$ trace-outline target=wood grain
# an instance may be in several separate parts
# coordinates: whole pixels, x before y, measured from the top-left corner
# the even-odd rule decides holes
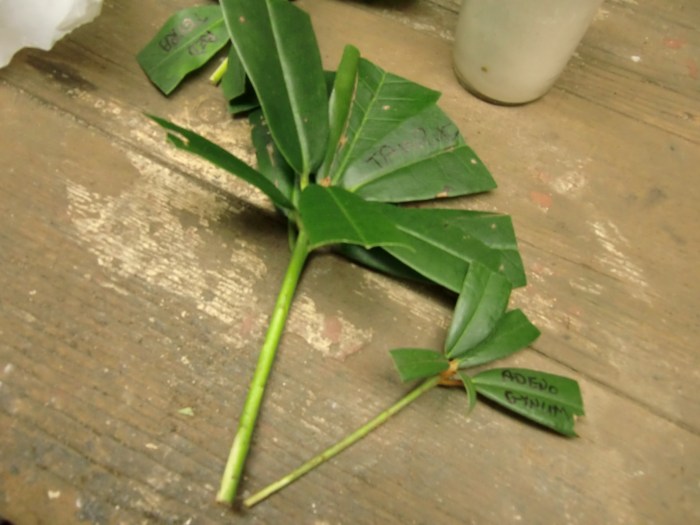
[[[249,513],[235,515],[213,503],[215,489],[287,255],[285,231],[258,192],[169,147],[142,113],[155,113],[192,127],[252,161],[246,123],[228,119],[219,94],[199,77],[165,100],[150,86],[132,58],[170,13],[190,2],[107,2],[100,18],[70,36],[49,53],[24,50],[0,75],[0,215],[0,515],[16,524],[47,523],[572,523],[691,523],[700,520],[700,408],[697,401],[698,279],[697,183],[700,96],[692,63],[699,57],[699,7],[690,1],[608,1],[557,86],[539,102],[518,108],[493,107],[464,93],[451,72],[449,26],[456,13],[454,2],[396,2],[375,6],[351,2],[304,0],[297,3],[311,13],[327,67],[334,67],[345,43],[353,43],[380,66],[444,92],[441,103],[494,174],[501,187],[490,195],[439,204],[504,211],[513,215],[530,282],[514,299],[543,330],[541,340],[510,363],[571,375],[582,383],[588,415],[578,423],[579,440],[564,440],[520,422],[485,404],[466,417],[464,396],[444,389],[431,393],[371,437]],[[398,346],[440,346],[453,299],[434,290],[411,287],[323,254],[314,257],[304,277],[272,379],[243,488],[250,492],[286,472],[399,398],[408,386],[399,384],[386,350]]]

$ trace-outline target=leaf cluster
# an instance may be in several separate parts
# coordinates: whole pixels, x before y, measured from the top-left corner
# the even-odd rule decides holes
[[[510,356],[536,340],[541,333],[519,309],[506,311],[512,287],[507,279],[478,263],[469,266],[442,352],[427,349],[403,348],[392,350],[391,355],[403,381],[427,378],[440,375],[440,384],[448,386],[463,385],[468,396],[469,410],[473,408],[478,393],[503,407],[566,436],[574,436],[575,417],[584,414],[579,385],[571,379],[534,370],[515,368],[497,368],[479,372],[470,377],[465,370]]]
[[[192,29],[194,35],[217,29],[223,21],[232,35],[227,68],[222,79],[223,91],[237,112],[244,110],[252,126],[252,141],[256,151],[257,169],[249,166],[229,152],[195,133],[161,118],[152,118],[168,131],[168,138],[175,146],[202,157],[257,187],[309,237],[311,249],[327,246],[364,265],[399,276],[419,276],[459,293],[467,269],[474,260],[506,276],[515,287],[525,285],[525,275],[510,216],[465,210],[405,208],[395,204],[467,195],[492,190],[496,185],[490,173],[437,103],[440,93],[385,71],[362,57],[354,46],[347,46],[336,72],[325,72],[308,15],[285,0],[245,1],[224,1],[217,17],[210,6],[189,9],[174,16],[139,56],[140,63],[154,83],[167,93],[173,83],[162,83],[170,54],[187,54],[189,46],[163,52],[163,34],[183,24],[183,16],[206,21]],[[210,48],[211,58],[221,49],[218,39]],[[180,80],[191,70],[182,65]]]
[[[335,71],[325,71],[309,15],[287,0],[221,0],[220,5],[194,7],[175,13],[136,58],[153,83],[167,96],[186,76],[225,51],[226,59],[215,73],[232,114],[248,118],[257,162],[255,168],[205,137],[165,119],[151,115],[175,147],[201,157],[261,190],[289,222],[294,248],[288,272],[278,302],[253,382],[259,390],[249,395],[219,493],[222,501],[232,500],[241,475],[261,397],[298,278],[309,251],[328,246],[356,262],[391,275],[431,282],[459,294],[443,350],[400,348],[390,352],[403,381],[432,377],[433,384],[464,386],[471,409],[479,395],[563,435],[574,435],[574,418],[584,412],[577,382],[547,373],[516,368],[496,368],[469,374],[466,370],[507,357],[532,343],[540,333],[521,310],[507,310],[512,289],[527,284],[510,216],[479,211],[415,206],[418,202],[488,192],[497,186],[491,175],[448,116],[438,107],[438,92],[391,73],[362,57],[356,47],[347,46]]]

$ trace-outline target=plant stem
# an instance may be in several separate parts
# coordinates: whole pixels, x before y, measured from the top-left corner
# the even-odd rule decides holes
[[[209,78],[210,82],[215,85],[219,83],[223,77],[227,70],[228,66],[228,58],[225,58],[217,68],[211,75]]]
[[[422,395],[439,384],[441,379],[439,375],[427,380],[410,392],[395,404],[339,442],[313,458],[295,470],[245,500],[243,505],[249,508],[259,503],[271,495],[290,484],[326,461],[330,459],[363,438]]]
[[[302,229],[295,242],[291,257],[274,309],[268,328],[267,334],[259,355],[257,367],[250,385],[239,423],[238,429],[231,448],[217,497],[218,502],[231,504],[235,498],[237,489],[242,476],[243,470],[266,385],[299,279],[309,252],[308,239],[305,233]]]

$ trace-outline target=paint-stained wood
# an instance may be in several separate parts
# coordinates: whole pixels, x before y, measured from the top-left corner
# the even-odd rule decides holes
[[[700,161],[700,6],[690,0],[608,0],[555,88],[539,102],[518,108],[493,107],[465,93],[451,73],[450,48],[458,1],[378,2],[298,1],[312,15],[326,65],[333,68],[347,42],[383,67],[443,92],[441,103],[494,174],[500,189],[484,197],[446,201],[443,205],[504,211],[513,215],[530,282],[514,299],[540,326],[544,336],[510,363],[571,375],[581,382],[588,415],[578,423],[579,439],[566,440],[529,426],[483,404],[466,418],[464,398],[453,391],[434,391],[365,441],[247,514],[235,515],[212,500],[286,258],[286,232],[259,194],[204,163],[171,149],[143,113],[156,113],[193,128],[252,160],[246,123],[229,121],[220,95],[200,77],[165,100],[147,81],[132,58],[173,10],[191,2],[107,2],[102,15],[48,52],[23,51],[0,74],[0,404],[0,516],[15,523],[456,523],[692,523],[700,520],[700,444],[698,283],[697,172]],[[278,477],[396,400],[403,392],[386,350],[396,346],[439,346],[449,319],[452,298],[435,290],[410,287],[324,254],[314,257],[305,274],[270,385],[243,489],[249,492]]]

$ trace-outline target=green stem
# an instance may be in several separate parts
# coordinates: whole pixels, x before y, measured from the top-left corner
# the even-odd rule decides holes
[[[228,66],[228,58],[225,58],[209,78],[210,82],[215,85],[219,83],[223,77],[227,70]]]
[[[245,500],[243,505],[249,508],[259,503],[271,495],[285,487],[363,438],[422,395],[439,384],[441,379],[439,375],[427,380],[410,392],[395,404],[333,446],[313,458],[298,468]]]
[[[309,252],[308,239],[305,233],[302,229],[296,240],[292,254],[274,309],[268,328],[267,334],[259,355],[257,367],[250,385],[239,423],[238,429],[231,448],[217,497],[218,502],[231,504],[235,498],[237,489],[242,476],[243,470],[266,385],[290,308],[297,284]]]

